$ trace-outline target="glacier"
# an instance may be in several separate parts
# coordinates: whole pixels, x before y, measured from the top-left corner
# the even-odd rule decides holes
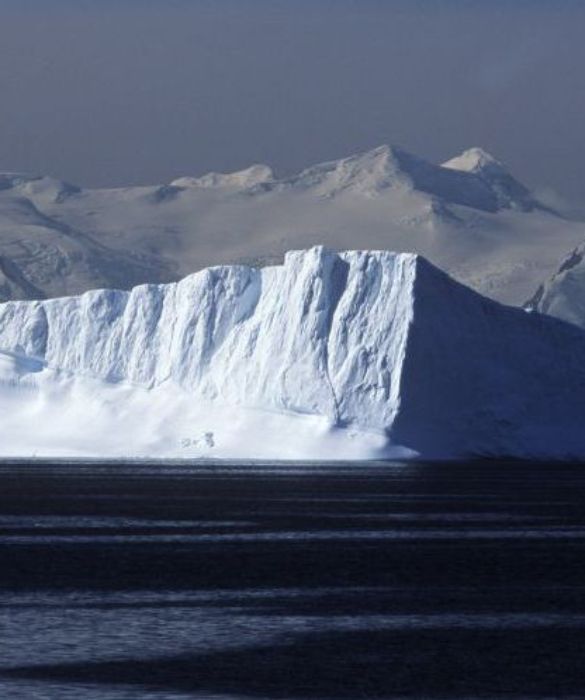
[[[558,458],[585,455],[585,368],[585,332],[564,322],[499,304],[461,285],[417,254],[370,251],[333,252],[321,246],[287,253],[283,264],[258,269],[242,265],[210,267],[175,283],[137,286],[130,291],[97,290],[79,296],[36,301],[13,301],[0,304],[0,456],[310,459],[459,458],[475,456]]]

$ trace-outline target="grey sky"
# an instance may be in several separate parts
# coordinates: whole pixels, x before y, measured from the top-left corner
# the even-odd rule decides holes
[[[252,162],[267,162],[284,174],[323,159],[338,157],[386,142],[397,144],[432,160],[441,160],[469,146],[480,145],[507,162],[518,176],[535,187],[550,187],[575,206],[585,206],[585,3],[568,0],[407,0],[0,0],[0,169],[47,172],[86,186],[164,182],[181,175],[240,168]]]

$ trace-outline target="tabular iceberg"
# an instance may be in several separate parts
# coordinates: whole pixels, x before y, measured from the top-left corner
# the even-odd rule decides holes
[[[259,269],[242,266],[211,267],[170,285],[141,285],[130,291],[89,291],[82,296],[31,302],[9,302],[0,305],[0,453],[7,455],[60,455],[350,459],[406,457],[447,458],[481,455],[553,458],[585,455],[585,332],[564,322],[498,304],[459,284],[418,255],[380,251],[334,252],[319,247],[287,253],[284,265]]]

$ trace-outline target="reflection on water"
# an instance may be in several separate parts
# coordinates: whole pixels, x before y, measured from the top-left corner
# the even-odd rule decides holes
[[[585,696],[582,668],[585,645],[585,470],[579,465],[476,464],[418,466],[249,469],[66,466],[0,467],[0,697],[18,700],[144,700],[266,698],[462,698],[477,697],[552,698]]]

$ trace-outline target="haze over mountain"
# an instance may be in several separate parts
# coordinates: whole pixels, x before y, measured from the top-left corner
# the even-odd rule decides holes
[[[51,174],[90,188],[167,182],[181,174],[239,170],[256,161],[270,163],[278,173],[295,173],[305,166],[392,141],[437,163],[471,145],[478,144],[503,157],[520,179],[562,206],[583,210],[585,199],[585,162],[582,151],[582,116],[585,112],[585,46],[583,39],[585,4],[578,0],[145,0],[2,0],[0,7],[0,84],[3,88],[0,115],[0,169]]]
[[[441,165],[432,164],[397,147],[383,146],[364,153],[313,166],[291,177],[278,179],[267,165],[254,165],[237,173],[211,173],[202,177],[183,176],[163,185],[109,189],[83,189],[51,178],[14,174],[0,175],[0,299],[42,298],[74,294],[93,288],[129,288],[141,282],[168,282],[210,265],[241,262],[265,263],[279,261],[286,250],[324,244],[332,248],[380,248],[421,253],[461,281],[494,299],[515,304],[523,304],[540,282],[555,270],[560,252],[573,247],[583,239],[583,224],[565,219],[544,205],[508,172],[504,165],[480,148],[473,148]]]

